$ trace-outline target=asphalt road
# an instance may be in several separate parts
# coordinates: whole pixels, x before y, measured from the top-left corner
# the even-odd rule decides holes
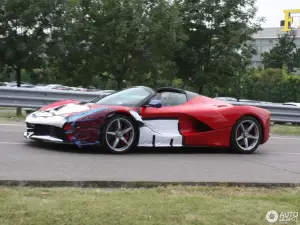
[[[57,145],[48,144],[40,145],[23,137],[24,124],[9,122],[0,124],[0,180],[40,180],[44,181],[53,180],[99,181],[103,180],[110,181],[160,181],[175,182],[179,181],[196,182],[250,182],[273,183],[300,183],[300,137],[292,137],[272,136],[268,143],[261,146],[254,154],[248,155],[229,154],[225,150],[203,149],[154,149],[140,148],[128,155],[115,155],[105,154],[93,148],[87,149],[80,149],[73,146]]]

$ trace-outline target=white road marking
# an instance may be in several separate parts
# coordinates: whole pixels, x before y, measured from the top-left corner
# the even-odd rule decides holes
[[[300,138],[292,137],[284,137],[274,136],[276,137],[272,136],[274,137],[270,137],[270,139],[277,139],[281,140],[279,139],[286,140],[296,140],[300,141]]]
[[[1,144],[6,145],[22,145],[27,143],[23,142],[24,143],[17,142],[0,142],[0,146]]]
[[[0,124],[0,126],[18,126],[23,127],[26,125],[24,124]]]
[[[290,152],[271,152],[267,151],[269,152],[264,152],[268,154],[279,155],[300,155],[300,152],[294,152],[296,153]],[[0,145],[24,145],[28,142],[0,142]]]
[[[300,155],[300,152],[294,152],[296,153],[290,152],[266,152],[272,154],[287,155]]]

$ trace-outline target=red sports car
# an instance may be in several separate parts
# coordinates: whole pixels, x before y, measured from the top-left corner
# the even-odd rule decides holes
[[[80,147],[88,145],[97,145],[113,153],[126,153],[136,146],[151,147],[224,147],[238,153],[252,153],[262,144],[266,143],[269,138],[270,128],[270,112],[264,109],[250,106],[236,106],[191,92],[173,88],[162,88],[155,90],[142,86],[138,86],[119,91],[102,98],[96,98],[87,104],[74,100],[65,100],[48,105],[29,115],[26,119],[27,129],[23,136],[31,139],[51,142],[75,144]]]

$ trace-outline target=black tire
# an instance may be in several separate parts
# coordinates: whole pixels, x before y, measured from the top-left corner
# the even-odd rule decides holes
[[[100,148],[109,153],[120,154],[128,153],[129,151],[137,146],[139,137],[139,130],[136,123],[133,119],[128,116],[121,114],[117,114],[113,116],[107,119],[107,120],[101,129],[100,138]],[[123,122],[130,124],[131,124],[132,128],[132,138],[133,138],[129,145],[123,150],[118,150],[118,151],[113,148],[112,144],[109,139],[107,133],[111,127],[115,125],[113,124],[118,122],[115,121],[119,119],[122,123]],[[125,146],[126,144],[120,138],[119,141],[120,142],[124,143]],[[112,138],[117,138],[117,134],[116,136],[112,136]]]
[[[247,117],[243,117],[237,121],[235,125],[233,126],[230,139],[230,148],[232,152],[242,154],[250,154],[257,150],[257,149],[261,143],[261,141],[263,136],[262,129],[261,125],[258,120],[253,117],[249,116],[245,116]],[[242,129],[240,125],[243,124],[243,125],[248,123],[251,124],[251,122],[255,124],[252,129],[255,129],[255,133],[257,130],[258,134],[254,135],[252,135],[252,133],[243,134],[239,135],[237,134],[241,131],[239,130]],[[257,135],[257,140],[255,139],[249,139],[253,141],[252,145],[250,141],[250,144],[249,149],[244,149],[246,148],[245,137],[246,139],[247,137],[247,142],[249,146],[247,135],[252,137],[256,137]],[[238,141],[238,137],[243,137],[242,139]],[[243,145],[240,141],[241,141],[245,142],[244,143]],[[248,127],[244,128],[247,130]],[[245,145],[245,146],[241,146],[244,145]]]

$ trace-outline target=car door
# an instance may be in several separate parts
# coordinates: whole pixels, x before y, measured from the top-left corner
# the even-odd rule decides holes
[[[187,102],[187,98],[185,94],[176,92],[165,91],[165,92],[158,93],[152,98],[148,101],[148,104],[152,100],[157,100],[161,101],[162,105],[162,107],[156,108],[157,107],[152,107],[146,104],[146,106],[142,107],[140,112],[143,119],[147,119],[170,118],[174,118],[178,117],[180,111],[181,105]]]
[[[157,93],[148,103],[152,100],[160,100],[163,105],[159,108],[153,107],[148,105],[141,107],[140,114],[145,124],[144,128],[141,128],[140,141],[139,146],[182,146],[183,137],[180,133],[179,128],[179,119],[182,109],[181,105],[187,101],[186,95],[183,93],[173,92],[167,91],[165,92]],[[151,137],[149,141],[149,136]]]

